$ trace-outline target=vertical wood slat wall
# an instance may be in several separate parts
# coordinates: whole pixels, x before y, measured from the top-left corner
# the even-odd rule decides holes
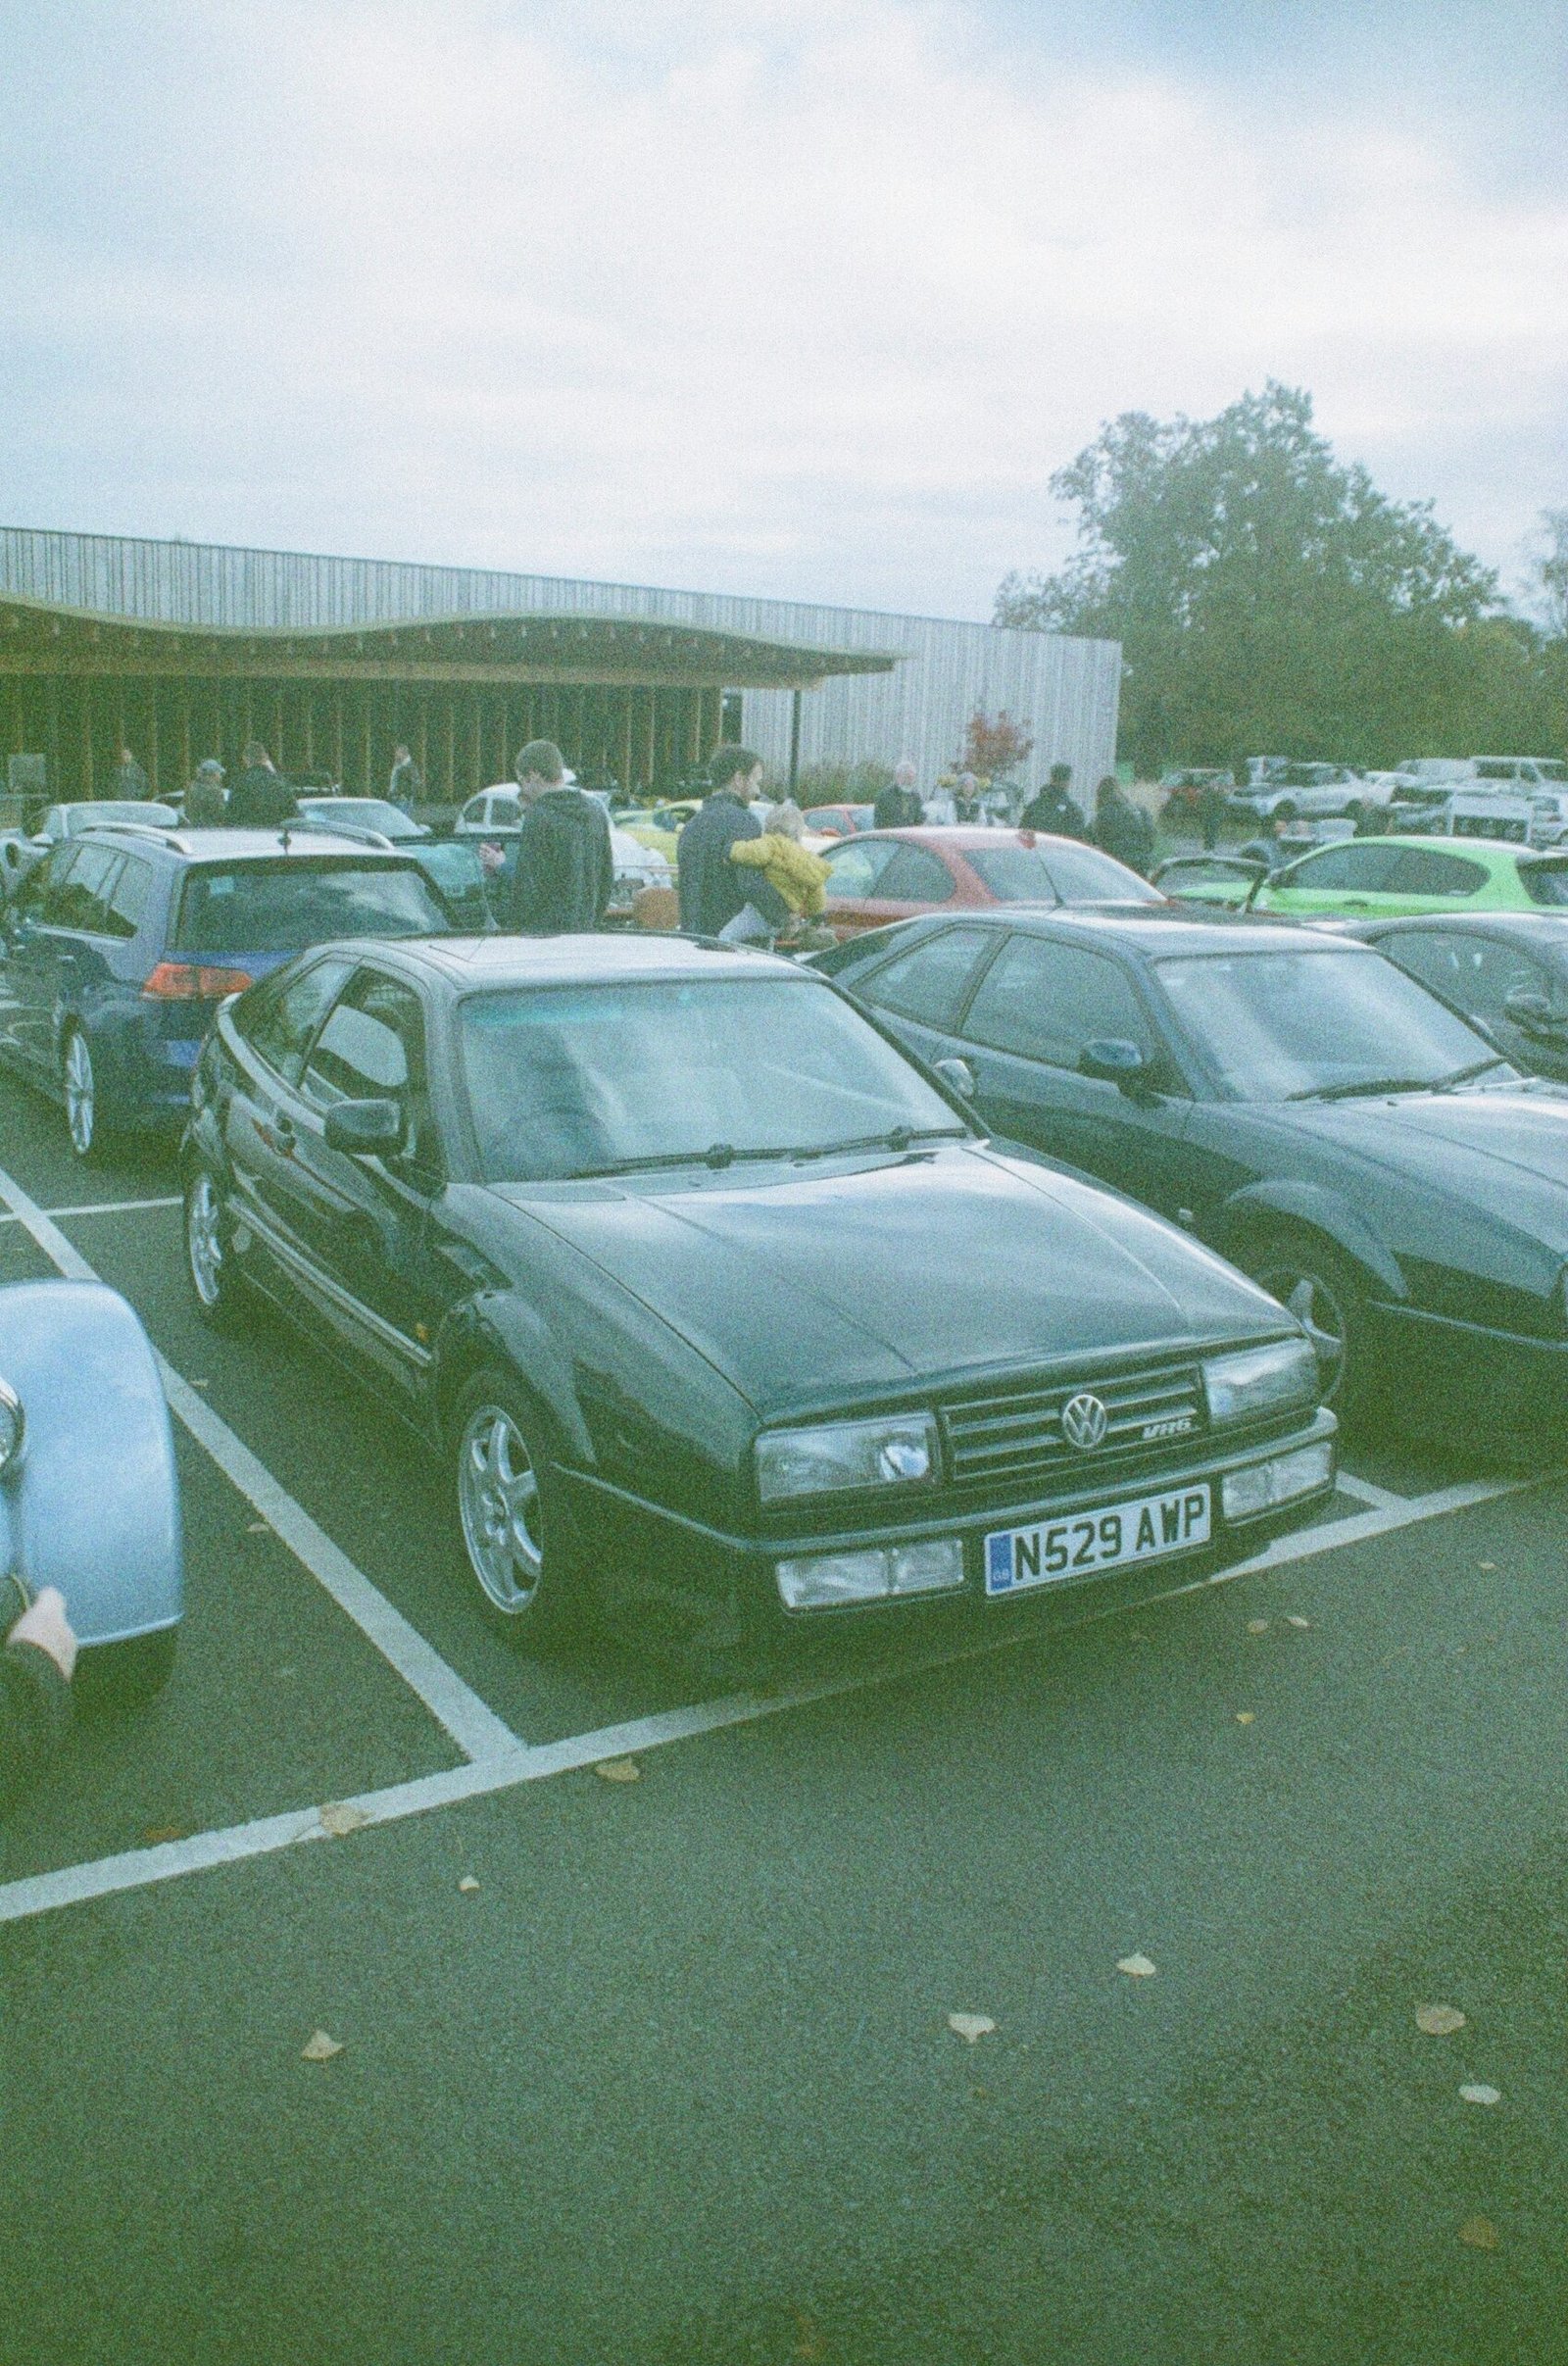
[[[723,692],[713,689],[450,685],[344,682],[326,684],[70,675],[12,676],[0,697],[1,755],[42,753],[48,758],[51,800],[108,795],[118,743],[122,735],[157,789],[169,794],[186,786],[197,762],[214,755],[234,774],[247,739],[261,736],[284,772],[329,774],[350,790],[376,793],[386,788],[395,743],[406,742],[415,751],[432,802],[457,803],[494,780],[509,778],[517,749],[535,735],[556,738],[575,769],[613,772],[626,789],[667,788],[701,762],[719,739]]]

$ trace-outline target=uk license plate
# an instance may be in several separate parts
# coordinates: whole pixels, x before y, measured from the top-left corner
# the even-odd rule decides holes
[[[1061,1582],[1187,1551],[1209,1541],[1211,1530],[1210,1487],[1204,1482],[1184,1488],[1079,1512],[1048,1524],[990,1533],[985,1540],[985,1583],[987,1596],[998,1597],[1044,1585]]]

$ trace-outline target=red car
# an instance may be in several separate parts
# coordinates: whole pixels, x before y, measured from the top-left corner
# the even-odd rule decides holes
[[[818,834],[848,837],[871,829],[875,808],[869,804],[838,804],[809,809],[805,812],[804,818],[808,830]]]
[[[925,826],[865,833],[821,851],[821,859],[831,870],[823,920],[840,939],[920,913],[953,907],[991,907],[999,904],[1070,905],[1121,905],[1166,901],[1144,878],[1101,851],[1077,840],[1022,830],[955,826]]]

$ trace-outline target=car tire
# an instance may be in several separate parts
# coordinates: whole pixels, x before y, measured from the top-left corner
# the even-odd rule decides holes
[[[80,1654],[75,1685],[85,1712],[99,1711],[114,1715],[128,1714],[149,1704],[164,1690],[175,1665],[179,1629],[172,1627],[125,1642],[87,1649]]]
[[[1298,809],[1293,799],[1286,798],[1277,802],[1269,811],[1269,820],[1278,818],[1290,823],[1298,818]]]
[[[557,1642],[575,1624],[581,1604],[558,1506],[546,1421],[515,1377],[495,1367],[477,1372],[463,1390],[449,1427],[458,1545],[463,1565],[487,1616],[527,1649]]]
[[[1322,1403],[1343,1415],[1352,1416],[1365,1409],[1376,1394],[1376,1375],[1371,1368],[1368,1336],[1368,1300],[1364,1280],[1351,1260],[1322,1237],[1304,1230],[1279,1231],[1258,1245],[1245,1261],[1251,1276],[1303,1323],[1317,1351],[1324,1388]]]
[[[185,1273],[199,1317],[216,1331],[230,1332],[238,1328],[244,1313],[244,1285],[226,1230],[220,1188],[208,1165],[197,1163],[188,1170],[183,1197],[182,1230]]]
[[[74,1022],[67,1028],[61,1042],[59,1064],[60,1086],[65,1105],[68,1139],[73,1155],[83,1163],[94,1161],[106,1153],[111,1130],[106,1119],[103,1096],[87,1034]]]

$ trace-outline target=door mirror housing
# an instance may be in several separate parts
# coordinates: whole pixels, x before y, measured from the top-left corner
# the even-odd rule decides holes
[[[952,1092],[966,1100],[973,1100],[977,1093],[977,1082],[970,1062],[959,1057],[954,1056],[939,1060],[933,1063],[933,1073],[941,1079]]]
[[[1082,1047],[1079,1061],[1079,1072],[1089,1078],[1113,1084],[1130,1098],[1147,1099],[1152,1096],[1152,1066],[1142,1050],[1129,1039],[1093,1039]]]
[[[1504,1003],[1504,1010],[1509,1019],[1529,1033],[1561,1033],[1568,1024],[1568,1019],[1554,1010],[1546,996],[1531,989],[1520,988],[1507,993]]]
[[[326,1110],[324,1121],[324,1138],[328,1147],[355,1157],[394,1156],[404,1148],[407,1136],[406,1116],[402,1106],[391,1098],[343,1101]]]

